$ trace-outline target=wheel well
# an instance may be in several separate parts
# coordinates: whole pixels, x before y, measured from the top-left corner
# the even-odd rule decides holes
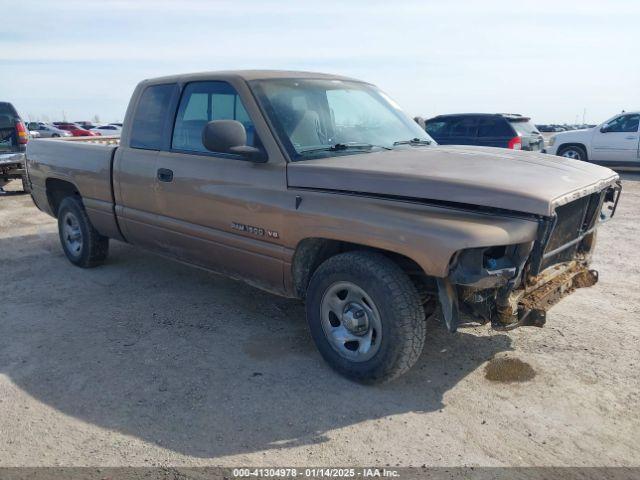
[[[584,151],[586,160],[588,156],[588,152],[586,147],[584,144],[573,142],[569,142],[571,143],[564,143],[559,146],[556,151],[559,153],[563,148],[572,147],[578,147],[582,149]]]
[[[306,238],[299,243],[293,256],[292,269],[293,284],[296,295],[301,298],[305,298],[308,285],[315,271],[327,259],[337,254],[357,250],[375,251],[383,254],[391,259],[403,269],[418,286],[425,286],[430,283],[428,278],[421,267],[413,260],[403,255],[386,250],[348,242],[321,238]]]
[[[57,216],[58,209],[63,199],[69,196],[78,195],[79,197],[79,193],[75,185],[69,182],[63,180],[52,178],[46,179],[46,191],[50,209],[54,216]]]

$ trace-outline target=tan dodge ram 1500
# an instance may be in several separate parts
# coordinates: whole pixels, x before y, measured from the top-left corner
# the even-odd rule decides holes
[[[245,281],[280,295],[304,299],[311,334],[324,359],[339,372],[362,383],[389,380],[408,370],[418,359],[425,341],[425,316],[439,303],[446,326],[452,332],[468,318],[505,330],[521,325],[543,326],[547,309],[563,295],[597,281],[597,273],[588,268],[599,224],[614,215],[621,187],[614,171],[589,163],[535,153],[480,147],[439,146],[389,98],[372,84],[333,75],[279,71],[238,71],[179,75],[143,81],[136,88],[127,111],[121,139],[59,140],[34,140],[27,145],[27,169],[34,202],[42,210],[58,218],[60,239],[68,260],[81,267],[99,266],[107,256],[109,239],[120,240]]]

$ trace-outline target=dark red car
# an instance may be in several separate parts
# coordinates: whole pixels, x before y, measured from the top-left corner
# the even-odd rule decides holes
[[[66,123],[61,123],[56,125],[59,129],[65,130],[69,132],[74,136],[100,136],[100,133],[87,130],[80,127],[78,125]]]

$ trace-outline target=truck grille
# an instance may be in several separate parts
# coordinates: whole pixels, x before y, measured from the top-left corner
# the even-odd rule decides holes
[[[552,265],[569,261],[575,258],[576,253],[580,247],[580,242],[570,243],[595,226],[598,219],[606,191],[602,191],[581,198],[557,208],[556,211],[557,221],[546,245],[540,271]]]

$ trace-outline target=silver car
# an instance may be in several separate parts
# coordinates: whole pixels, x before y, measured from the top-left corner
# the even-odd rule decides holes
[[[39,133],[40,138],[68,137],[73,135],[65,130],[60,129],[53,125],[40,122],[30,122],[28,125],[28,130]]]
[[[121,127],[111,124],[107,125],[92,126],[89,131],[99,133],[103,136],[115,136],[119,137],[121,133],[122,129]]]

